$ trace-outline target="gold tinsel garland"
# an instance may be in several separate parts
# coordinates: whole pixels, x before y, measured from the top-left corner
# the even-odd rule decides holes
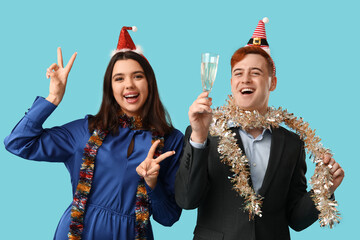
[[[255,111],[246,111],[241,109],[234,104],[232,96],[229,96],[229,98],[224,106],[216,108],[213,112],[213,121],[210,130],[210,134],[214,136],[219,136],[219,140],[218,151],[221,156],[222,162],[230,166],[234,176],[230,177],[234,189],[240,196],[244,198],[244,210],[249,212],[249,219],[253,219],[255,215],[262,216],[261,208],[263,197],[255,193],[254,189],[249,185],[250,173],[249,161],[236,142],[235,134],[229,129],[232,127],[241,127],[245,130],[255,128],[269,128],[271,127],[278,128],[282,122],[295,131],[305,143],[305,147],[316,165],[314,174],[309,182],[312,186],[313,191],[312,198],[319,212],[319,222],[322,227],[327,226],[332,228],[335,223],[339,223],[340,219],[340,215],[336,208],[338,205],[336,201],[329,199],[331,195],[329,191],[332,184],[332,176],[330,172],[330,166],[324,164],[322,158],[326,154],[331,154],[330,150],[323,147],[320,143],[321,139],[315,135],[315,130],[310,129],[308,123],[288,112],[280,107],[277,109],[273,108],[269,108],[266,114],[262,115]]]

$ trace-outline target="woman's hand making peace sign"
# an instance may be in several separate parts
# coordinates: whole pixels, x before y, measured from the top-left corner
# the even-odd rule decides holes
[[[152,145],[145,160],[136,168],[137,173],[142,177],[143,177],[147,184],[151,189],[154,189],[157,183],[157,178],[159,174],[160,167],[159,163],[168,157],[169,157],[175,154],[175,151],[169,151],[165,153],[162,154],[155,159],[153,158],[157,147],[160,142],[160,140],[156,140]]]
[[[59,105],[64,95],[67,82],[67,78],[77,55],[77,52],[74,53],[65,67],[63,65],[63,61],[62,54],[60,46],[57,50],[57,52],[58,64],[54,63],[47,69],[46,76],[48,78],[50,77],[49,95],[46,99],[56,105]]]

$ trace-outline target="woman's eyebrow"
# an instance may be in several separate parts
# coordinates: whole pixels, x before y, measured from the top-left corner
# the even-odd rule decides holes
[[[134,74],[141,73],[142,74],[146,74],[142,71],[136,71],[131,74]]]
[[[140,73],[145,75],[145,73],[144,72],[139,70],[140,71],[135,71],[131,73],[131,75]],[[117,73],[111,78],[115,78],[117,76],[122,76],[126,74],[123,73]]]
[[[112,79],[116,77],[117,76],[123,76],[125,74],[121,73],[116,73],[112,78]]]

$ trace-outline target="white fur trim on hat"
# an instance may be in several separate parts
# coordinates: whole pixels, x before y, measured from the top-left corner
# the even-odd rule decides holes
[[[268,47],[261,47],[263,50],[269,54],[269,56],[271,56],[270,52],[270,48]]]
[[[136,49],[134,50],[128,49],[124,49],[118,50],[116,49],[111,51],[111,52],[110,56],[113,57],[116,53],[120,52],[124,52],[131,51],[135,52],[141,55],[143,55],[143,51],[140,45],[136,45]]]

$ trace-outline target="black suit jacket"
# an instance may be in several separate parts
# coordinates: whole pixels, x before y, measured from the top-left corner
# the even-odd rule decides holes
[[[303,230],[317,220],[318,213],[307,189],[307,184],[305,176],[306,170],[304,144],[297,135],[281,127],[273,130],[269,162],[259,194],[264,197],[262,209],[262,217],[256,216],[254,220],[249,220],[248,212],[243,212],[243,198],[232,189],[232,184],[228,178],[231,174],[229,166],[221,163],[217,149],[218,145],[218,137],[209,136],[206,149],[194,149],[189,142],[192,127],[188,127],[185,136],[185,141],[179,169],[177,173],[175,184],[175,195],[178,205],[185,209],[193,209],[198,208],[197,224],[194,233],[194,239],[215,240],[253,240],[290,239],[289,226],[297,231]],[[243,148],[238,129],[232,129],[236,136],[239,147]]]

